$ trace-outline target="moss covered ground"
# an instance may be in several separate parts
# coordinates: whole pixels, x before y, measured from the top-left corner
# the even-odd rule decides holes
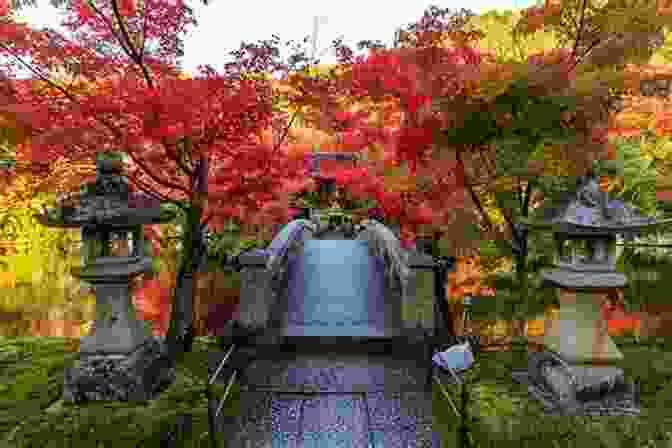
[[[17,447],[167,447],[166,438],[174,429],[181,415],[190,416],[193,425],[174,446],[209,447],[205,388],[208,350],[219,350],[213,338],[196,338],[193,351],[178,362],[176,381],[154,401],[135,403],[93,403],[77,406],[65,405],[60,401],[64,369],[76,354],[77,342],[69,339],[27,337],[0,339],[0,446]],[[672,447],[672,347],[667,339],[636,340],[617,336],[616,341],[628,361],[624,367],[630,377],[639,380],[643,412],[640,417],[567,418],[542,416],[540,405],[529,399],[525,389],[511,380],[510,371],[525,365],[525,352],[523,348],[496,352],[482,352],[473,370],[466,375],[468,385],[468,426],[475,446],[622,447]],[[444,441],[443,446],[456,446],[459,421],[436,385],[433,392],[434,422]],[[235,417],[240,394],[235,385],[223,412]],[[459,406],[459,399],[453,387],[449,391]],[[221,396],[225,386],[218,386],[215,391]]]

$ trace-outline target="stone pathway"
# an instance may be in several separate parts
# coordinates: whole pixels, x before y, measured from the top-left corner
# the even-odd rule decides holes
[[[414,359],[394,359],[384,355],[361,356],[353,355],[339,355],[327,356],[303,355],[284,360],[279,356],[252,361],[241,379],[240,415],[223,423],[221,434],[225,434],[230,447],[265,447],[328,448],[333,447],[378,448],[439,447],[433,440],[431,393],[423,389],[426,371]]]

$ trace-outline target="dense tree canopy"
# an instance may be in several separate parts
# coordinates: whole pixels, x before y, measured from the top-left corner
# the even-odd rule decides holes
[[[287,222],[290,194],[315,186],[307,179],[302,157],[315,143],[326,149],[363,153],[366,163],[356,169],[337,172],[337,182],[358,199],[375,199],[388,216],[400,223],[402,240],[410,243],[420,233],[457,235],[451,250],[484,250],[480,241],[498,241],[498,251],[517,258],[517,271],[524,272],[528,236],[516,223],[529,215],[545,196],[564,186],[562,177],[582,174],[598,160],[616,157],[607,136],[616,129],[628,128],[614,114],[614,97],[630,94],[640,74],[637,70],[663,43],[670,16],[651,2],[634,3],[563,0],[509,14],[487,14],[477,17],[465,10],[454,12],[433,7],[404,31],[395,49],[372,44],[368,56],[353,58],[354,51],[335,41],[339,64],[315,70],[301,53],[286,63],[278,58],[279,37],[241,46],[221,73],[206,66],[194,77],[181,76],[177,62],[182,52],[181,36],[195,23],[192,12],[183,1],[146,0],[142,2],[74,0],[61,4],[68,12],[66,36],[16,23],[10,15],[0,20],[1,91],[0,112],[28,134],[29,144],[17,144],[17,159],[30,161],[29,167],[42,177],[56,179],[57,164],[91,163],[97,151],[120,150],[128,156],[129,177],[133,188],[180,207],[186,215],[185,262],[180,275],[195,272],[201,252],[202,230],[207,222],[215,229],[230,217]],[[27,83],[15,79],[19,69],[30,70],[34,78]],[[281,82],[271,81],[269,73],[284,72]],[[665,129],[664,117],[657,116],[658,129]]]

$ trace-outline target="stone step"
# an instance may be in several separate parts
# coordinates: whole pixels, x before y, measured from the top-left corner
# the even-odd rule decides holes
[[[417,353],[417,349],[424,346],[423,341],[416,341],[401,337],[381,337],[359,336],[287,336],[282,339],[281,350],[288,353],[320,353],[343,354],[347,355],[352,354],[387,354],[390,356],[401,356],[407,359],[410,349]]]
[[[278,391],[325,392],[365,392],[378,391],[423,390],[426,380],[427,366],[411,359],[399,359],[384,355],[340,355],[324,352],[320,355],[314,354],[296,355],[289,357],[279,354],[274,357],[251,359],[247,367],[242,373],[240,383],[246,386]]]
[[[256,446],[310,448],[315,447],[388,448],[418,446],[439,448],[433,433],[431,399],[430,395],[406,392],[397,394],[376,393],[368,394],[320,394],[306,395],[286,393],[282,394],[259,391],[243,391],[240,401],[240,409],[236,416],[222,417],[219,436],[225,438],[229,446]]]

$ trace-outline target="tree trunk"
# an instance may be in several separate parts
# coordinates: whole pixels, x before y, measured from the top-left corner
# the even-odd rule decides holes
[[[172,359],[180,352],[191,352],[194,335],[194,323],[193,314],[194,296],[196,292],[195,283],[201,263],[204,257],[204,251],[203,237],[200,224],[202,211],[199,206],[193,206],[187,209],[187,222],[182,240],[183,251],[177,276],[173,299],[170,324],[166,339],[166,345]]]
[[[515,257],[516,259],[516,271],[517,283],[520,289],[520,299],[517,306],[527,304],[528,296],[528,279],[525,252],[520,255]],[[524,316],[520,320],[514,316],[512,323],[512,336],[515,338],[521,338],[525,336],[525,326],[526,320]]]
[[[207,249],[204,241],[201,223],[202,215],[207,202],[209,162],[208,156],[201,156],[194,166],[191,189],[192,194],[189,205],[186,209],[186,223],[182,241],[183,249],[183,254],[176,280],[170,324],[166,340],[166,345],[168,352],[174,361],[179,353],[191,352],[194,335],[194,318],[193,314],[194,298],[196,293],[195,280],[203,260],[207,260]],[[190,141],[186,141],[187,151],[191,154]]]

